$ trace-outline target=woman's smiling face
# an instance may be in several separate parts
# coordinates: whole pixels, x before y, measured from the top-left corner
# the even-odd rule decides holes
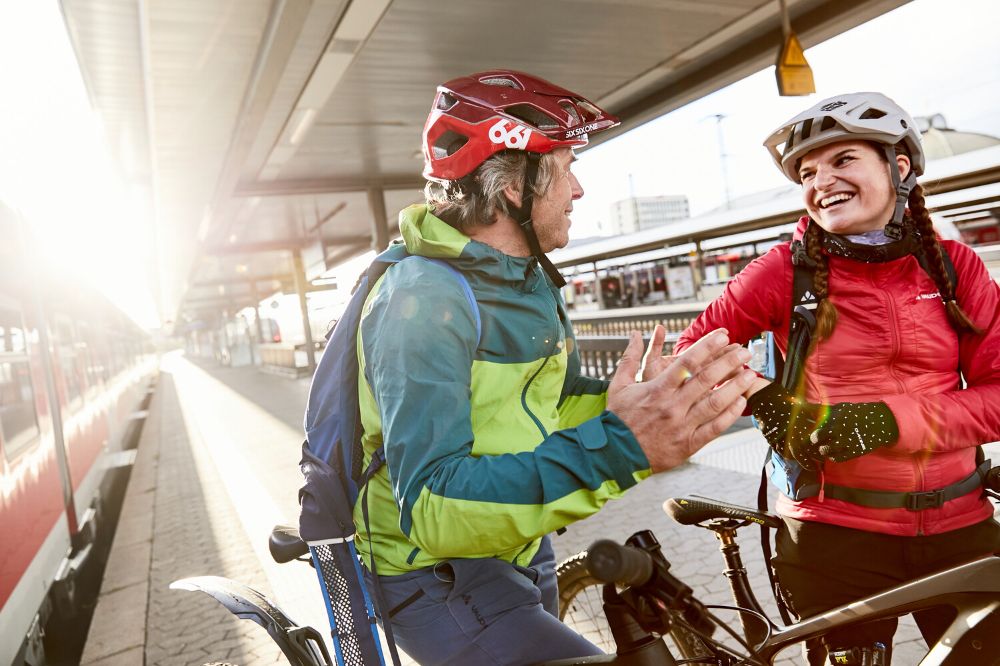
[[[799,168],[804,203],[809,216],[827,232],[838,234],[858,234],[883,228],[891,218],[895,204],[895,196],[884,154],[866,141],[853,140],[834,143],[813,150],[802,158]],[[900,155],[895,158],[903,178],[909,170],[910,162],[908,156]]]

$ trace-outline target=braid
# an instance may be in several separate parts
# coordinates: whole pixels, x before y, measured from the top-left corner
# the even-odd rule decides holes
[[[908,201],[911,219],[920,236],[921,242],[921,251],[924,255],[929,269],[929,275],[933,279],[941,294],[952,327],[960,332],[964,330],[982,335],[982,330],[976,326],[958,304],[953,283],[944,264],[943,251],[934,231],[930,215],[925,206],[923,187],[917,184],[911,192]]]
[[[811,354],[818,342],[829,337],[832,333],[837,322],[838,314],[835,307],[828,297],[829,293],[828,283],[829,277],[829,268],[827,255],[821,251],[821,241],[822,229],[814,222],[810,222],[803,239],[808,257],[817,264],[813,276],[813,287],[818,302],[816,331],[809,349],[807,356]]]

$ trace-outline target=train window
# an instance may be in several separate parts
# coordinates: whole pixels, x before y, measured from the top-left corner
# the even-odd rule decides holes
[[[83,381],[73,327],[68,319],[57,315],[55,323],[56,335],[56,345],[59,367],[65,389],[67,408],[72,411],[78,408],[82,400]]]
[[[80,340],[78,344],[83,362],[84,373],[88,390],[93,391],[102,380],[101,375],[100,362],[97,356],[98,353],[94,342],[94,338],[92,330],[86,322],[78,322],[77,329],[79,334]]]
[[[31,371],[28,358],[27,335],[19,311],[7,308],[0,308],[0,432],[4,445],[4,452],[8,459],[13,458],[36,439],[39,433]]]

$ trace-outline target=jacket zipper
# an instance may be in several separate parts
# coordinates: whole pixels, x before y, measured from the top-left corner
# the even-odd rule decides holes
[[[899,392],[903,391],[903,385],[896,376],[894,365],[900,353],[901,344],[897,320],[895,304],[891,295],[886,294],[889,313],[889,325],[892,331],[892,340],[893,346],[888,365],[891,374],[898,387]],[[917,480],[917,491],[923,491],[925,486],[923,463],[918,457],[915,461],[915,469]],[[917,536],[922,536],[924,532],[924,518],[923,511],[917,511]]]
[[[521,398],[521,403],[524,410],[536,425],[542,435],[543,439],[549,435],[541,422],[528,406],[526,398],[528,390],[531,384],[548,362],[549,358],[547,355],[539,367],[526,383],[522,391]]]
[[[559,334],[553,336],[553,348],[548,351],[542,363],[526,382],[521,394],[521,401],[522,407],[535,424],[544,439],[548,437],[547,431],[539,419],[530,409],[527,404],[527,393],[532,383],[544,368],[553,354],[553,349],[558,349],[559,339]],[[561,327],[559,320],[559,314],[558,301],[554,300],[557,322],[557,327]],[[550,297],[552,296],[552,290],[548,288],[547,282],[544,286],[548,292]]]
[[[895,305],[892,297],[883,290],[887,302],[889,314],[889,325],[892,332],[892,346],[888,365],[891,375],[897,386],[898,392],[903,392],[904,386],[897,376],[894,368],[894,364],[900,354],[901,346],[899,331],[897,324],[897,317]]]

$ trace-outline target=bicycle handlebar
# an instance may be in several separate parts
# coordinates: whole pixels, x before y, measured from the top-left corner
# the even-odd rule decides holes
[[[646,551],[628,546],[623,546],[608,539],[602,539],[593,543],[587,551],[587,568],[594,577],[605,583],[616,583],[623,586],[636,587],[646,584],[653,575],[653,560]]]

